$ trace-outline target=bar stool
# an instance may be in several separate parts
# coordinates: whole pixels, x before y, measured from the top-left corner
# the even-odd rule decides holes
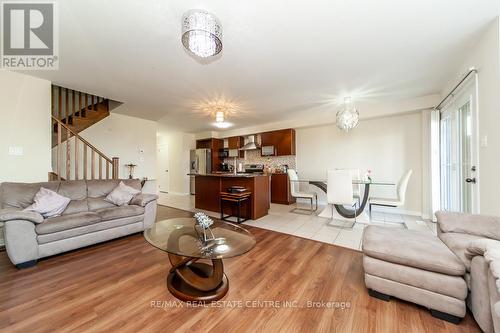
[[[241,223],[246,221],[250,218],[247,217],[243,218],[241,216],[241,204],[251,198],[251,192],[232,193],[226,192],[220,192],[220,211],[221,215],[220,219],[226,221],[233,222],[228,218],[233,217],[237,217],[237,223]],[[224,215],[224,210],[223,203],[226,202],[236,203],[237,207],[237,215]]]

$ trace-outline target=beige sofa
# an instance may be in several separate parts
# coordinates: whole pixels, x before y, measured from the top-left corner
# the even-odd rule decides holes
[[[369,225],[364,231],[363,242],[365,282],[371,296],[387,300],[392,296],[422,305],[430,309],[433,316],[452,322],[457,323],[465,316],[466,306],[469,307],[480,327],[486,332],[500,332],[498,313],[499,307],[500,267],[494,265],[499,262],[492,253],[497,253],[500,236],[500,218],[487,216],[442,212],[438,212],[438,237],[415,231],[396,229]],[[477,244],[489,243],[489,252],[479,250]]]
[[[437,212],[436,216],[438,220],[438,236],[457,256],[464,263],[466,270],[464,277],[469,290],[467,304],[478,324],[484,332],[500,332],[500,313],[495,311],[495,305],[499,311],[500,305],[496,305],[500,300],[499,292],[500,286],[500,217],[442,212]]]
[[[156,216],[156,195],[140,193],[133,198],[129,205],[123,206],[116,206],[103,199],[117,186],[120,180],[79,180],[77,181],[56,181],[40,183],[0,183],[0,221],[4,222],[4,235],[6,251],[11,262],[20,268],[28,267],[36,264],[38,259],[142,231],[154,223]],[[72,199],[61,216],[44,219],[40,214],[33,212],[26,212],[22,210],[32,204],[35,195],[41,187],[47,188]],[[141,191],[141,182],[137,180],[122,180],[125,184]]]

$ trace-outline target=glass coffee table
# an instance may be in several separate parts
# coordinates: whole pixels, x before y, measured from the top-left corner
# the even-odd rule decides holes
[[[214,220],[214,224],[210,228],[216,238],[205,243],[201,241],[199,226],[195,228],[196,222],[194,218],[176,218],[157,222],[151,228],[144,230],[144,237],[153,246],[168,253],[169,259],[172,266],[167,277],[167,285],[170,292],[177,298],[184,301],[191,301],[206,302],[221,299],[227,293],[229,285],[227,277],[224,273],[222,259],[239,256],[251,250],[257,244],[254,236],[247,230],[235,224]]]

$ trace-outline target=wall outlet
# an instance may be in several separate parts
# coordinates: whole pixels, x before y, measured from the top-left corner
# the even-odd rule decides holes
[[[9,149],[9,155],[18,156],[24,156],[23,147],[10,146]]]

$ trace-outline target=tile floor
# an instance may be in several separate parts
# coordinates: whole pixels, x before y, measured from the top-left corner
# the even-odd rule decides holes
[[[301,213],[291,212],[295,207],[295,205],[285,205],[271,204],[271,208],[268,215],[256,220],[251,220],[244,223],[248,225],[327,243],[358,250],[361,250],[363,230],[366,225],[358,223],[351,228],[338,226],[339,222],[319,217],[317,215],[324,207],[320,206],[317,212],[311,215]],[[423,221],[420,217],[382,212],[373,212],[372,217],[371,224],[380,225],[397,228],[406,228],[412,230],[416,230],[432,234],[436,234],[436,228],[435,223],[428,221]],[[188,195],[179,195],[160,193],[159,204],[193,212],[198,210],[194,208],[194,196]],[[219,217],[219,213],[206,211],[204,212],[213,217]]]

